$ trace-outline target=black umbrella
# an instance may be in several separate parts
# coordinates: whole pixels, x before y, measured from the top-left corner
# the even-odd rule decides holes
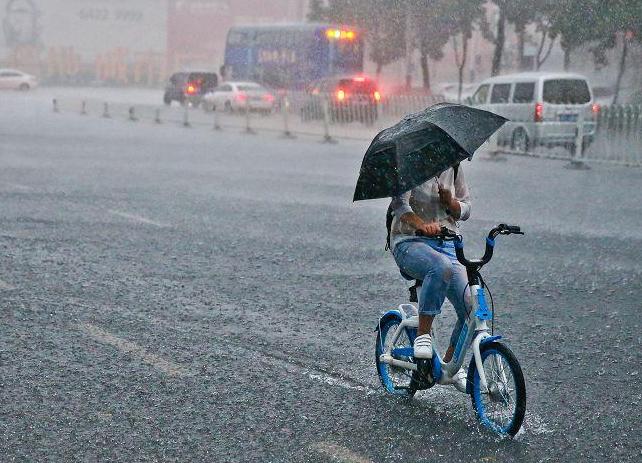
[[[508,120],[494,113],[457,104],[441,103],[405,117],[397,124],[382,131],[374,138],[363,159],[354,195],[353,201],[397,196],[421,184],[463,160],[471,157],[480,146]]]

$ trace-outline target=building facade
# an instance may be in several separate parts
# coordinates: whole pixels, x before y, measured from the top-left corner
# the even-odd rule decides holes
[[[36,74],[45,82],[60,83],[75,83],[102,82],[114,84],[155,85],[165,80],[168,74],[175,70],[194,67],[217,70],[222,62],[227,31],[232,25],[304,21],[308,3],[304,0],[272,0],[268,2],[257,0],[0,0],[0,22],[2,29],[0,40],[0,67],[15,67]]]

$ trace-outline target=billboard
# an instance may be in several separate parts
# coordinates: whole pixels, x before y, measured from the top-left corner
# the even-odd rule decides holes
[[[167,0],[0,0],[0,22],[2,29],[0,40],[0,64],[17,67],[49,77],[56,76],[69,78],[79,74],[90,75],[100,74],[100,69],[115,68],[112,74],[122,80],[131,79],[138,61],[147,61],[147,68],[155,60],[155,68],[163,64],[167,39]]]

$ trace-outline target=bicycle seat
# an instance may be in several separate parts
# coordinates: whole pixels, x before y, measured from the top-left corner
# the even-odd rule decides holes
[[[421,286],[422,286],[423,280],[417,280],[400,270],[400,273],[403,278],[410,281],[414,279],[415,280],[415,284],[409,288],[409,292],[410,294],[409,298],[409,302],[418,302],[417,292],[417,288]]]
[[[409,298],[409,302],[418,302],[417,292],[417,288],[421,287],[423,283],[423,280],[415,280],[415,284],[409,288],[409,292],[410,294]]]

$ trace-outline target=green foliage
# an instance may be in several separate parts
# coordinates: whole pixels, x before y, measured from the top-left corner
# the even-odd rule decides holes
[[[405,55],[405,18],[404,1],[392,0],[330,0],[327,6],[323,6],[321,2],[317,0],[311,2],[308,18],[315,21],[324,21],[355,26],[364,32],[371,58],[379,68],[394,61]]]

